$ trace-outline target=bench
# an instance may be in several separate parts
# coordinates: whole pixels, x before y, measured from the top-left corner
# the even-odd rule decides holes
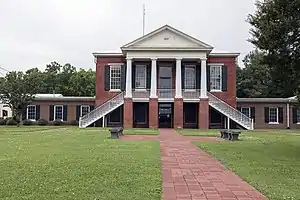
[[[237,130],[223,129],[220,130],[221,138],[226,139],[232,141],[237,141],[238,139],[239,134],[240,136],[241,131]]]
[[[115,128],[111,128],[110,131],[111,135],[111,139],[118,139],[119,137],[124,135],[123,132],[123,127],[113,127]]]

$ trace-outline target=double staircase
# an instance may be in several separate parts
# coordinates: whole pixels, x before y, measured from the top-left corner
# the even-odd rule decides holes
[[[235,122],[246,129],[251,130],[255,129],[254,128],[253,124],[253,120],[239,111],[220,99],[208,92],[209,104],[209,105]],[[79,127],[81,128],[85,128],[87,127],[91,124],[95,122],[119,107],[120,106],[124,104],[124,92],[123,92],[112,98],[92,111],[86,115],[80,118],[79,123]]]

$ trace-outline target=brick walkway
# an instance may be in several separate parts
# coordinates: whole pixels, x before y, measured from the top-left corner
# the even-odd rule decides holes
[[[219,138],[187,136],[182,136],[172,129],[160,129],[160,136],[134,135],[129,135],[121,137],[122,140],[160,140],[162,167],[162,179],[163,184],[162,188],[163,194],[162,200],[268,200],[255,189],[232,172],[227,169],[217,160],[202,150],[191,143],[193,141],[205,141],[218,142],[225,141]]]
[[[163,178],[163,200],[265,200],[268,199],[232,172],[228,170],[217,160],[191,143],[189,137],[185,137],[178,134],[175,130],[169,129],[161,129],[159,137],[161,144],[162,176]]]

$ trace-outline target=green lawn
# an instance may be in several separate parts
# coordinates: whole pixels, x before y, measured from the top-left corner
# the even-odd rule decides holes
[[[299,191],[300,185],[300,131],[290,130],[292,131],[284,130],[267,130],[262,131],[254,131],[256,132],[246,131],[241,134],[241,141],[235,142],[211,143],[196,143],[199,147],[205,150],[217,158],[229,168],[241,176],[245,180],[264,194],[270,198],[270,200],[300,199],[300,195]]]
[[[108,139],[109,133],[107,130],[103,130],[96,128],[80,129],[72,127],[19,127],[21,128],[0,127],[0,199],[7,200],[31,199],[44,200],[52,199],[71,200],[116,200],[120,199],[124,200],[138,200],[142,199],[151,200],[161,200],[161,172],[159,141],[125,141]]]
[[[137,128],[132,128],[134,129],[125,129],[124,132],[125,135],[157,135],[159,134],[159,130],[158,129],[154,129],[144,128],[146,129],[139,128],[141,129]]]

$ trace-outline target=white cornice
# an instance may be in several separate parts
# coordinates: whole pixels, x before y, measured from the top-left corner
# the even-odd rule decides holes
[[[115,57],[123,56],[123,53],[93,53],[93,56],[96,57],[102,57],[111,56],[109,57],[117,56]]]
[[[239,53],[210,53],[209,56],[214,57],[220,56],[223,57],[237,57],[241,54]]]

